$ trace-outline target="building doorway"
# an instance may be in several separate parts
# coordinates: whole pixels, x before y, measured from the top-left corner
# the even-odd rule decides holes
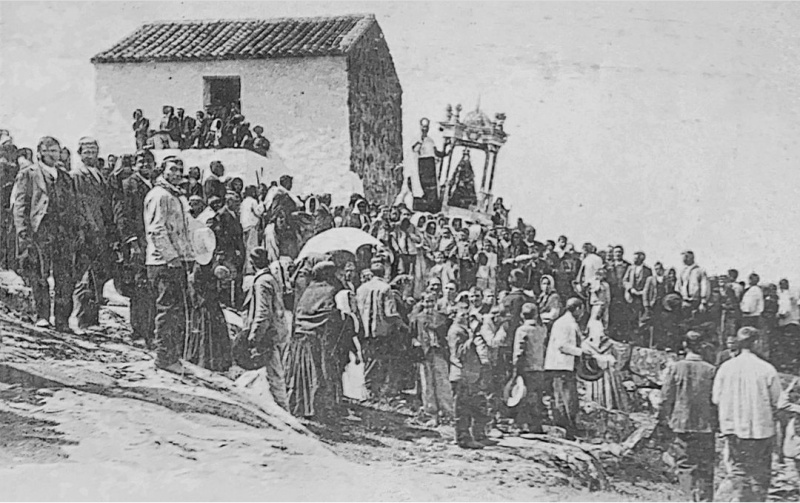
[[[233,113],[241,113],[241,84],[240,77],[204,77],[204,105],[206,113],[210,116],[220,118],[224,121]]]

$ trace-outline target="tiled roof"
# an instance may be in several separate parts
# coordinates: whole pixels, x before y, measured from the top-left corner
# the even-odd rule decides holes
[[[151,62],[156,61],[196,61],[324,56],[341,55],[346,53],[375,20],[374,15],[350,15],[332,17],[267,19],[263,20],[232,20],[165,22],[146,24],[110,48],[92,58],[92,63]]]

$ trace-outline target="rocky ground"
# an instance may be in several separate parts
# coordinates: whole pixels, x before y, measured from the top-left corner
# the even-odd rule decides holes
[[[505,437],[498,446],[479,451],[463,451],[453,444],[453,427],[420,424],[404,405],[352,405],[350,416],[328,423],[300,422],[275,406],[261,377],[246,387],[225,376],[194,367],[189,375],[179,376],[153,369],[151,354],[130,341],[124,307],[104,307],[102,315],[103,330],[80,337],[34,328],[25,314],[25,303],[17,299],[16,310],[0,303],[0,480],[0,500],[102,499],[169,500],[269,499],[342,500],[670,500],[681,499],[657,451],[641,447],[624,456],[620,442],[569,443],[553,436],[531,439]]]

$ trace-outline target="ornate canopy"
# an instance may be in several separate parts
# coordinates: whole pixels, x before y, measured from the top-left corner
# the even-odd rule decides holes
[[[497,113],[493,120],[486,114],[478,108],[465,114],[463,121],[460,119],[461,105],[457,104],[454,111],[452,106],[448,105],[446,109],[446,120],[439,122],[443,137],[457,145],[486,150],[490,147],[498,148],[506,142],[507,136],[503,129],[506,117],[504,113]]]
[[[462,109],[461,105],[457,104],[454,110],[450,104],[446,108],[446,119],[438,123],[446,146],[450,147],[446,162],[446,169],[441,170],[440,179],[443,175],[442,185],[447,187],[449,183],[453,151],[453,147],[463,147],[469,149],[478,149],[485,152],[485,163],[482,179],[479,187],[477,211],[489,213],[492,201],[492,189],[495,171],[497,155],[501,146],[507,142],[507,135],[503,128],[507,116],[503,113],[496,113],[493,120],[478,108],[465,114],[462,121],[460,116]],[[447,192],[445,190],[444,205],[447,206]]]

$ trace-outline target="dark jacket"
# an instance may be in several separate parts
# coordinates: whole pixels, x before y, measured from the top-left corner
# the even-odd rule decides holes
[[[144,200],[150,188],[143,180],[139,174],[135,173],[122,182],[122,197],[115,202],[114,212],[121,243],[127,243],[136,238],[140,247],[144,248],[146,244],[146,239],[144,217]]]
[[[522,324],[521,315],[522,306],[526,303],[536,304],[536,300],[526,294],[520,290],[515,290],[506,295],[501,304],[505,308],[508,318],[506,329],[506,334],[508,334],[509,344],[517,329]]]
[[[209,176],[203,184],[203,192],[207,201],[212,197],[216,196],[222,198],[224,201],[227,191],[225,185],[215,176]]]
[[[717,411],[712,402],[712,389],[716,368],[712,365],[704,361],[699,355],[690,354],[683,360],[677,362],[669,367],[663,383],[661,395],[663,400],[659,414],[659,419],[665,422],[674,433],[712,433],[716,428]]]
[[[36,163],[19,171],[15,183],[15,196],[13,212],[15,228],[18,236],[26,236],[33,239],[38,232],[42,221],[46,215],[54,227],[62,228],[65,233],[73,235],[77,241],[79,230],[77,218],[79,212],[72,179],[68,172],[58,171],[58,176],[67,195],[59,199],[57,208],[53,207],[43,172],[43,168]]]
[[[80,209],[80,222],[86,236],[85,251],[92,255],[100,253],[102,247],[108,247],[118,240],[114,220],[112,189],[107,179],[103,173],[97,170],[97,177],[82,167],[80,167],[71,173],[77,195],[78,204]]]
[[[547,330],[543,325],[538,325],[530,321],[522,324],[515,332],[514,341],[513,364],[520,372],[535,371],[544,371],[544,362],[546,346]]]
[[[216,254],[220,257],[220,261],[225,265],[230,268],[233,274],[241,273],[245,258],[245,253],[243,237],[243,230],[238,218],[227,209],[221,211],[209,221],[210,226],[215,233],[216,241]]]
[[[453,323],[449,329],[447,336],[450,355],[450,370],[449,381],[454,382],[462,381],[470,384],[474,384],[480,381],[485,369],[489,367],[489,355],[488,346],[481,336],[471,337],[469,329],[459,323]]]

